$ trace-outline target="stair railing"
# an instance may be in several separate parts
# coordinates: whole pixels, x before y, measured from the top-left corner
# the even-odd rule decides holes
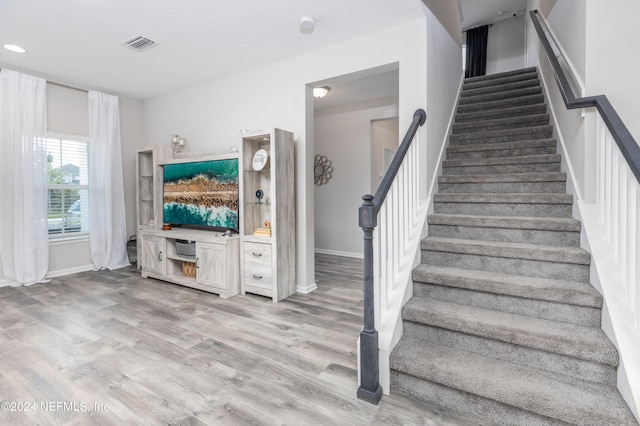
[[[364,247],[364,325],[359,338],[359,370],[360,384],[357,394],[360,399],[377,404],[383,394],[380,384],[379,330],[381,325],[394,318],[387,317],[400,315],[401,307],[398,301],[398,293],[405,293],[401,286],[396,285],[398,276],[404,271],[410,270],[415,253],[407,243],[415,233],[417,225],[421,230],[422,224],[418,223],[422,207],[419,181],[421,161],[420,145],[416,130],[426,122],[425,110],[419,109],[414,112],[413,120],[374,196],[369,194],[363,196],[363,203],[359,210],[359,226],[363,229]],[[388,365],[388,359],[382,361]]]
[[[619,273],[618,280],[625,287],[621,290],[627,306],[634,316],[634,330],[640,337],[640,263],[638,259],[640,252],[640,147],[605,95],[576,98],[555,54],[535,10],[529,14],[551,66],[567,109],[594,107],[598,110],[597,129],[597,152],[596,171],[597,193],[596,197],[597,221],[604,227],[613,259],[617,260]]]
[[[614,328],[620,355],[629,354],[625,366],[628,377],[640,377],[640,297],[640,147],[605,95],[576,98],[569,84],[567,77],[551,47],[550,40],[555,43],[551,35],[546,33],[536,11],[531,11],[530,16],[545,52],[567,109],[574,109],[594,107],[598,113],[596,119],[596,148],[595,162],[587,165],[595,175],[596,189],[594,202],[578,201],[584,223],[594,224],[584,228],[590,241],[592,253],[602,290]],[[635,383],[635,392],[640,396],[640,386]]]

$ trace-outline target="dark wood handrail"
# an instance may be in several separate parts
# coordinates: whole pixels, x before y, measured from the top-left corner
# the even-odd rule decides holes
[[[378,334],[375,328],[375,310],[373,266],[373,232],[377,224],[378,213],[396,176],[419,127],[426,122],[426,114],[424,110],[419,109],[414,112],[413,120],[407,132],[374,196],[369,194],[363,196],[363,203],[359,210],[359,226],[363,229],[364,249],[364,326],[360,334],[360,386],[357,392],[358,398],[362,399],[371,403],[377,404],[382,396],[382,389],[379,383],[379,359]]]
[[[617,144],[628,165],[640,184],[640,147],[618,114],[605,95],[576,98],[565,74],[561,67],[559,62],[544,31],[537,15],[539,11],[535,10],[530,12],[530,16],[537,33],[544,48],[545,53],[549,61],[557,83],[567,109],[576,109],[590,107],[595,107],[599,112],[602,118]]]

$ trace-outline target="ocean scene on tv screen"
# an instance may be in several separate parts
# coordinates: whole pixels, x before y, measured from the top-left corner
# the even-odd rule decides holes
[[[231,229],[238,229],[239,224],[238,195],[238,159],[225,159],[190,163],[170,164],[164,166],[164,188],[163,219],[165,223]]]

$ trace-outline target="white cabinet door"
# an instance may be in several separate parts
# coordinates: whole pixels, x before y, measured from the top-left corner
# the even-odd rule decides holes
[[[225,245],[200,242],[196,242],[196,282],[205,285],[211,286],[222,290],[226,290],[225,277]]]
[[[165,273],[166,260],[165,251],[165,239],[161,237],[149,235],[141,234],[142,264],[142,271],[144,272],[164,275]]]

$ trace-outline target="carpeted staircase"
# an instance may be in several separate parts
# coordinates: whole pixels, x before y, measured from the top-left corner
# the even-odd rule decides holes
[[[590,254],[579,247],[580,222],[572,218],[572,196],[566,193],[566,174],[560,172],[560,159],[536,68],[529,69],[465,80],[439,185],[439,193],[434,196],[434,213],[428,217],[428,236],[422,243],[422,264],[413,272],[414,295],[403,309],[404,334],[391,356],[391,392],[399,392],[481,419],[482,424],[517,425],[521,424],[638,425],[616,388],[617,351],[600,328],[602,297],[589,283]]]

